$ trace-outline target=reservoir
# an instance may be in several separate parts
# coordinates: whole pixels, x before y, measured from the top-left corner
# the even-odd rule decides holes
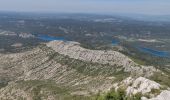
[[[112,40],[112,44],[113,46],[118,45],[119,42],[116,40]]]
[[[55,37],[42,34],[33,34],[37,37],[36,38],[46,41],[61,40],[66,40],[62,37]]]
[[[146,53],[156,56],[161,57],[166,57],[170,58],[170,53],[169,52],[156,50],[150,48],[142,47],[138,47],[139,50]]]

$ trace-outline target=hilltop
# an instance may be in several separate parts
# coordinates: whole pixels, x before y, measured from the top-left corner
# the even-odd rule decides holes
[[[99,98],[103,98],[108,97],[108,94],[113,92],[118,93],[115,91],[123,90],[126,96],[123,97],[132,98],[133,95],[135,98],[138,93],[143,99],[156,97],[158,94],[160,98],[165,95],[169,96],[168,86],[170,86],[168,81],[169,77],[168,74],[158,69],[153,66],[147,66],[138,64],[132,60],[127,56],[117,51],[109,50],[92,50],[81,47],[80,43],[71,41],[51,41],[51,42],[40,44],[32,49],[24,51],[17,53],[0,54],[0,82],[1,86],[0,93],[0,98],[3,100],[18,100],[22,99],[33,100],[69,100],[80,100],[85,99],[89,100]],[[160,77],[153,77],[159,73]]]

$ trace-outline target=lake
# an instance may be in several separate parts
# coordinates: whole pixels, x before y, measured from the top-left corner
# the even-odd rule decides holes
[[[118,45],[119,42],[116,40],[112,40],[112,45],[115,45],[113,46]]]
[[[156,50],[150,48],[142,47],[137,47],[140,51],[150,54],[151,54],[155,56],[162,57],[166,57],[170,58],[170,53],[169,52]]]
[[[46,41],[61,40],[66,40],[62,37],[55,37],[42,34],[33,34],[37,37],[36,38]]]
[[[166,57],[170,58],[170,53],[169,52],[156,50],[150,48],[142,47],[138,47],[140,46],[137,47],[138,49],[139,50],[146,53],[156,56],[161,57]],[[61,40],[66,40],[62,37],[55,37],[42,34],[33,34],[37,37],[36,38],[46,41]],[[119,41],[115,40],[112,40],[112,45],[114,45],[114,46],[119,44]]]

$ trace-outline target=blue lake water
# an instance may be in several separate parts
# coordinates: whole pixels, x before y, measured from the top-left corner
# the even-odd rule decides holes
[[[150,48],[142,47],[137,46],[137,49],[141,51],[155,56],[162,57],[166,57],[170,58],[170,52],[155,50]],[[41,34],[33,34],[37,37],[36,38],[46,41],[61,40],[66,40],[62,37],[55,37]],[[119,41],[115,40],[112,40],[112,45],[114,45],[114,46],[119,44]]]
[[[112,45],[118,45],[119,42],[115,40],[112,40]]]
[[[55,37],[46,35],[38,34],[33,34],[37,37],[36,38],[46,41],[61,40],[66,40],[62,37]]]
[[[151,54],[155,56],[162,57],[166,57],[170,58],[170,52],[162,51],[155,50],[150,48],[142,47],[137,47],[140,51],[150,54]]]
[[[145,47],[137,46],[133,46],[135,47],[142,52],[150,54],[154,56],[161,57],[163,57],[170,58],[170,52],[165,51],[161,51],[149,48]],[[114,46],[119,44],[119,41],[118,40],[114,40],[113,38],[112,43],[113,47]]]

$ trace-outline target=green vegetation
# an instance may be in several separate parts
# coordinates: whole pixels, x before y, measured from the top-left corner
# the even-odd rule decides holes
[[[141,52],[136,48],[132,45],[136,45],[134,44],[133,44],[126,42],[128,43],[123,42],[121,45],[123,46],[125,50],[123,51],[119,51],[122,53],[128,56],[129,57],[135,62],[141,65],[150,65],[160,68],[160,69],[164,68],[164,67],[166,68],[167,66],[165,67],[165,65],[168,65],[170,64],[170,59],[165,57],[161,57],[153,56],[149,54],[142,52]],[[157,67],[159,66],[160,66],[162,67]]]
[[[126,72],[123,71],[123,69],[119,71],[115,73],[114,72],[114,77],[117,78],[113,81],[118,82],[119,82],[125,79],[130,76],[130,74]]]
[[[84,100],[91,100],[92,98],[93,97],[83,96],[78,96],[72,95],[70,94],[70,90],[68,88],[61,86],[57,85],[54,81],[50,80],[31,80],[27,81],[18,81],[17,84],[17,88],[19,88],[30,94],[31,94],[32,99],[35,100],[39,100],[46,99],[50,96],[56,99],[57,100],[81,100],[79,99]]]
[[[69,94],[68,95],[68,91],[67,89],[63,87],[61,88],[58,86],[57,85],[54,81],[48,80],[42,80],[44,81],[36,80],[31,80],[27,81],[18,81],[17,84],[18,82],[18,87],[22,89],[23,88],[25,88],[25,91],[29,91],[31,88],[31,94],[33,98],[33,100],[41,100],[41,98],[46,98],[50,95],[54,96],[58,96],[56,95],[59,94],[63,96],[63,97],[67,97]]]
[[[136,63],[140,65],[146,65],[146,62],[134,57],[128,57]]]
[[[96,98],[96,100],[141,100],[141,96],[143,96],[139,93],[135,95],[129,96],[127,96],[124,89],[120,89],[120,88],[116,91],[113,89],[109,92],[103,95],[98,94]]]
[[[1,79],[0,80],[0,89],[8,85],[8,80],[7,80],[3,78]]]
[[[0,84],[0,90],[3,86],[4,87],[8,84],[3,82],[1,83]]]
[[[157,72],[158,73],[154,73],[154,75],[151,75],[153,76],[149,78],[151,79],[161,84],[161,85],[165,85],[169,87],[170,87],[170,76],[168,75],[167,75]]]
[[[159,89],[151,89],[151,93],[155,95],[159,95],[161,92],[161,90]]]
[[[87,62],[76,59],[71,58],[67,56],[62,55],[54,51],[49,48],[45,47],[42,45],[40,48],[43,50],[50,49],[47,51],[51,50],[47,55],[49,58],[49,60],[53,60],[63,65],[70,65],[67,67],[73,68],[71,69],[76,69],[76,71],[82,74],[93,76],[103,75],[104,76],[118,76],[119,80],[122,79],[123,79],[129,76],[130,74],[123,71],[124,69],[120,66],[115,66],[117,65],[113,66],[108,64],[102,64],[91,62]]]

